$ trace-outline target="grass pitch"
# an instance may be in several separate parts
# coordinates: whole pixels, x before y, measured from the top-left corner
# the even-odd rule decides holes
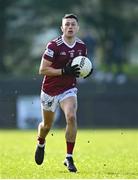
[[[64,130],[53,130],[49,134],[47,141],[47,145],[44,163],[40,166],[36,165],[34,161],[34,154],[36,146],[36,141],[37,131],[6,130],[0,130],[0,178],[13,179],[51,179],[55,178],[62,179],[79,179],[106,178],[110,179],[117,178],[125,178],[130,179],[138,178],[138,130],[96,130],[91,129],[87,130],[78,130],[77,141],[75,146],[74,157],[75,163],[78,169],[78,173],[71,173],[67,171],[63,164],[64,159],[66,150],[64,134]]]

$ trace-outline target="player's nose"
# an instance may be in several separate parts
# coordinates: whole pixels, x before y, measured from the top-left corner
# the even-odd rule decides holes
[[[69,28],[72,28],[73,27],[71,23],[69,26]]]

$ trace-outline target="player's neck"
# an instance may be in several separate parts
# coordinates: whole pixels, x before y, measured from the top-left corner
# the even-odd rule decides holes
[[[74,37],[67,37],[63,35],[62,37],[67,44],[71,46],[72,45],[75,43],[76,38]]]

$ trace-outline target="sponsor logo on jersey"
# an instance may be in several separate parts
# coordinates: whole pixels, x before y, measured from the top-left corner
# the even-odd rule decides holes
[[[48,56],[53,58],[54,54],[54,51],[48,48],[47,48],[44,53],[45,54]]]
[[[66,52],[62,51],[64,52],[60,52],[60,55],[66,55]]]

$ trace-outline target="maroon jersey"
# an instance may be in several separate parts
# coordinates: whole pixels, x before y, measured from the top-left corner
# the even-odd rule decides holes
[[[77,37],[73,45],[68,45],[64,40],[62,36],[61,36],[56,39],[49,42],[43,55],[43,58],[47,60],[52,62],[51,68],[52,67],[56,69],[61,69],[66,66],[66,64],[73,60],[73,58],[81,55],[84,56],[86,56],[87,52],[86,46],[83,41],[82,41],[78,38]],[[58,95],[62,93],[67,90],[76,86],[76,79],[74,76],[66,75],[63,75],[59,76],[44,76],[43,82],[42,85],[42,90],[46,93],[52,96]]]

